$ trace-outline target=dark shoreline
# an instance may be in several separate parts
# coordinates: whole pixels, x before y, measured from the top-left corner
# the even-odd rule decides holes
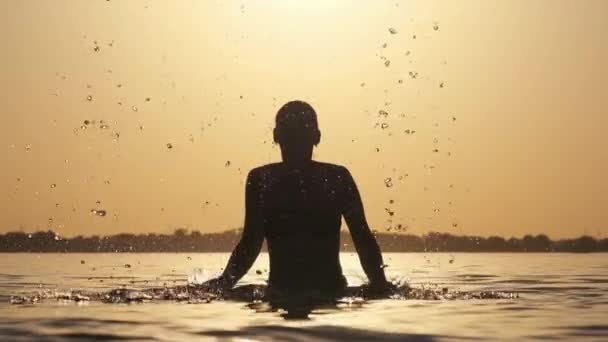
[[[53,231],[39,231],[34,233],[14,232],[0,234],[0,253],[203,253],[230,253],[241,237],[241,231],[237,229],[218,233],[203,234],[198,231],[189,232],[184,229],[178,229],[172,234],[129,234],[125,233],[107,236],[99,236],[62,238]],[[386,253],[397,252],[418,252],[422,253],[441,252],[457,253],[464,252],[478,253],[482,252],[495,253],[583,253],[608,252],[608,238],[598,239],[588,236],[569,239],[552,240],[544,234],[534,236],[528,235],[521,238],[506,238],[495,236],[486,237],[472,236],[464,236],[433,232],[420,236],[402,233],[390,233],[385,232],[374,234],[382,251]],[[341,252],[356,252],[349,232],[341,232]]]

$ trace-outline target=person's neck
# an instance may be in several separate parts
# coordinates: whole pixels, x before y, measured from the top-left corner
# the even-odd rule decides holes
[[[286,159],[284,158],[282,162],[282,163],[286,168],[296,170],[300,170],[308,168],[313,163],[313,159]]]

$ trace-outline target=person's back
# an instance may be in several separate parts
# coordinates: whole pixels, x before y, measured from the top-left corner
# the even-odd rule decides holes
[[[284,163],[271,164],[252,170],[252,180],[257,188],[264,225],[263,232],[267,242],[270,261],[270,271],[269,284],[281,289],[304,290],[337,291],[346,286],[339,260],[340,234],[341,218],[345,208],[350,176],[344,167],[312,161],[308,164],[295,169]]]
[[[242,237],[235,249],[222,275],[206,284],[211,287],[232,287],[249,269],[259,253],[264,239],[267,240],[270,258],[270,275],[269,284],[275,293],[291,293],[314,292],[338,295],[346,287],[346,280],[343,276],[339,260],[341,218],[344,217],[349,229],[363,268],[370,281],[370,288],[383,292],[389,287],[384,274],[382,257],[378,246],[367,224],[360,196],[355,183],[347,169],[341,166],[312,161],[312,149],[321,141],[315,110],[305,102],[293,101],[284,105],[277,113],[273,139],[281,147],[282,162],[263,166],[250,171],[247,178],[245,223]]]

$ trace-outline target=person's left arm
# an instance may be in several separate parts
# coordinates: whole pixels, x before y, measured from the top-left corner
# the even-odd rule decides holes
[[[383,260],[381,252],[377,242],[368,225],[359,191],[355,182],[348,170],[344,167],[341,177],[343,181],[344,191],[343,206],[342,213],[350,232],[356,250],[359,256],[362,267],[370,282],[370,287],[375,291],[380,293],[389,291],[392,286],[386,279]]]

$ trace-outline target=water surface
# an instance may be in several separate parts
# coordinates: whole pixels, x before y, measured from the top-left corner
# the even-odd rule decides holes
[[[409,299],[405,300],[386,299],[369,301],[363,304],[316,310],[306,321],[286,321],[279,313],[267,312],[260,313],[249,308],[245,302],[225,301],[200,302],[167,300],[150,300],[143,303],[109,304],[95,300],[79,302],[68,300],[46,299],[33,304],[10,305],[11,296],[41,292],[50,293],[68,293],[73,290],[103,293],[117,288],[142,289],[181,286],[194,276],[204,277],[218,273],[225,264],[229,254],[0,254],[0,340],[12,341],[45,340],[55,341],[74,340],[156,340],[160,341],[221,340],[280,340],[303,341],[391,339],[396,340],[529,339],[608,340],[608,254],[580,254],[406,253],[384,254],[389,277],[407,282],[417,290],[477,293],[484,291],[500,291],[519,294],[518,298],[434,300]],[[345,274],[351,286],[361,284],[365,279],[355,254],[341,254]],[[267,276],[267,255],[262,254],[241,284],[262,284]]]

